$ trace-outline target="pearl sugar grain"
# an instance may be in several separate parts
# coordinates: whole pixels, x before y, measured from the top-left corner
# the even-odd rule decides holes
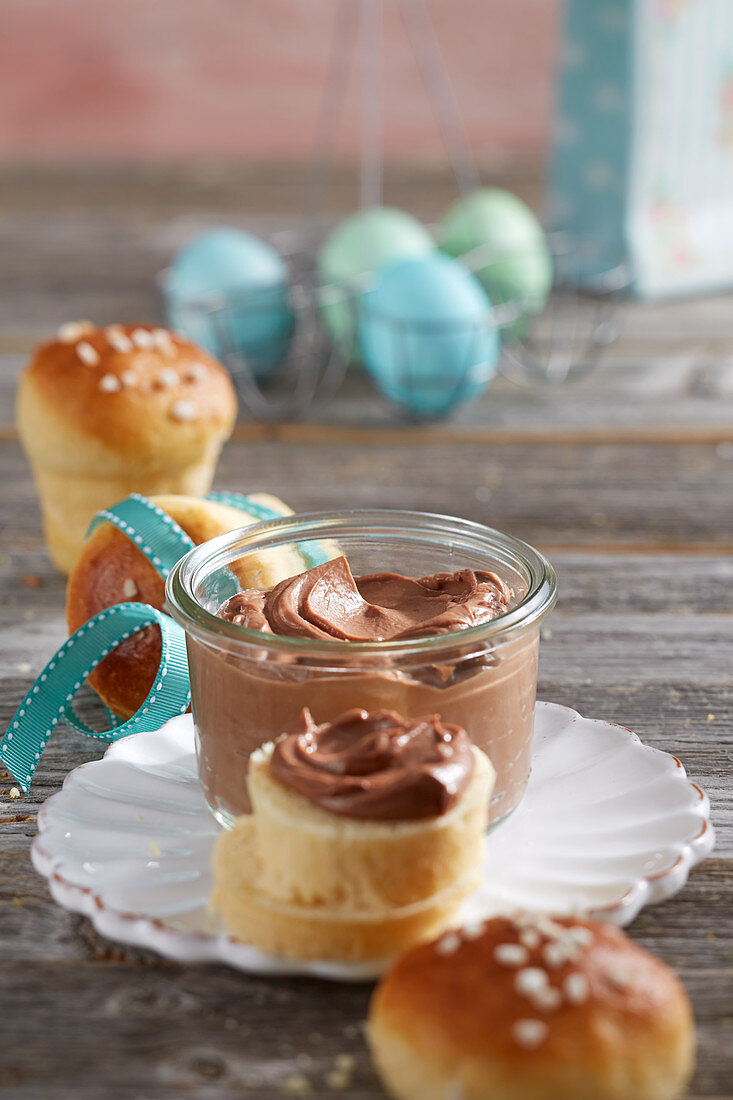
[[[191,401],[179,400],[172,405],[170,412],[170,416],[174,419],[180,421],[190,421],[196,418],[197,412],[195,404]]]
[[[496,945],[494,952],[494,957],[497,963],[504,966],[515,967],[524,966],[529,960],[529,953],[526,947],[521,944],[511,943],[505,943]]]
[[[142,349],[152,349],[155,345],[155,339],[152,333],[145,329],[139,328],[132,331],[131,338],[135,346]]]
[[[100,355],[93,346],[86,341],[81,341],[76,346],[76,353],[83,363],[89,366],[94,366],[99,364],[100,360]]]
[[[122,384],[119,378],[115,374],[109,373],[102,376],[98,383],[98,387],[101,392],[108,393],[114,393],[120,391],[122,387]]]
[[[541,939],[540,933],[537,929],[530,927],[520,930],[519,940],[522,944],[529,949],[532,950],[536,948],[540,945]]]
[[[540,1046],[546,1039],[549,1033],[549,1027],[545,1021],[532,1019],[518,1019],[512,1026],[512,1034],[516,1044],[526,1050],[532,1050]]]
[[[63,343],[75,343],[87,332],[93,327],[89,321],[73,321],[61,325],[57,331],[57,339]]]
[[[528,996],[533,995],[537,990],[545,988],[548,985],[549,979],[547,972],[539,967],[528,967],[519,971],[515,978],[515,988],[518,993]]]
[[[566,998],[569,1003],[575,1005],[580,1005],[586,1003],[590,993],[589,984],[587,979],[581,972],[575,972],[568,975],[563,984],[563,990]]]
[[[108,343],[114,350],[120,353],[128,353],[132,351],[134,347],[133,342],[121,328],[116,326],[108,326],[105,330],[105,335]]]
[[[558,1008],[562,1002],[562,996],[561,991],[550,984],[536,990],[529,998],[535,1008],[547,1011],[552,1011]]]
[[[175,369],[171,367],[164,367],[156,374],[156,383],[163,388],[169,388],[177,385],[179,381],[179,376]]]
[[[461,942],[460,936],[454,932],[450,932],[443,935],[437,942],[435,946],[436,953],[443,956],[451,955],[455,953],[460,946]]]

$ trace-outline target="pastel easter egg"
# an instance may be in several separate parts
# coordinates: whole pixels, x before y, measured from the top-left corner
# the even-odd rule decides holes
[[[491,320],[491,304],[483,286],[459,263],[437,252],[430,255],[398,261],[381,269],[372,287],[360,300],[359,336],[363,362],[378,387],[389,399],[420,417],[437,417],[445,415],[458,404],[479,397],[496,371],[499,347],[497,331]]]
[[[482,188],[460,199],[446,212],[439,225],[437,236],[439,247],[450,256],[462,258],[482,283],[495,306],[505,303],[515,305],[522,315],[506,329],[509,335],[518,336],[524,331],[529,315],[542,310],[553,281],[553,264],[545,235],[540,223],[528,206],[511,193],[495,188]]]
[[[322,291],[322,314],[326,326],[342,352],[349,359],[356,358],[355,326],[358,295],[369,283],[374,273],[392,261],[426,254],[435,250],[435,244],[425,227],[410,215],[400,210],[386,207],[375,207],[351,214],[332,230],[321,248],[318,259],[318,273]]]
[[[229,350],[244,357],[256,376],[261,377],[278,365],[287,352],[295,321],[288,299],[288,272],[282,257],[270,245],[251,234],[237,229],[221,227],[207,231],[188,242],[178,251],[169,269],[166,287],[169,326],[181,331],[215,355],[224,358]]]

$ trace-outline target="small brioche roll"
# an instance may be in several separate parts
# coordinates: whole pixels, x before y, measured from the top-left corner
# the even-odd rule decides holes
[[[274,745],[265,745],[250,758],[248,785],[257,828],[266,856],[261,863],[258,886],[274,899],[308,905],[335,906],[362,912],[382,912],[393,907],[411,906],[449,889],[458,880],[473,880],[482,861],[485,823],[495,774],[487,755],[473,747],[474,769],[468,788],[454,807],[446,813],[426,819],[403,821],[365,821],[336,816],[273,780],[269,767]]]
[[[98,328],[85,321],[61,326],[58,338],[38,348],[20,378],[17,405],[17,424],[21,440],[32,467],[42,509],[47,548],[55,566],[68,574],[81,551],[88,526],[95,513],[136,491],[148,496],[166,493],[205,495],[210,487],[221,447],[231,433],[238,406],[232,381],[224,367],[205,351],[179,335],[148,326],[118,325]]]
[[[209,905],[223,920],[230,934],[268,954],[301,960],[362,961],[386,958],[436,934],[453,918],[461,903],[476,886],[476,875],[472,872],[441,893],[412,905],[378,909],[355,910],[347,898],[343,905],[302,905],[273,898],[260,886],[269,848],[261,844],[256,819],[250,815],[238,818],[233,828],[220,834],[215,847],[213,862],[215,885]]]
[[[163,578],[129,538],[110,523],[102,523],[95,529],[85,545],[68,581],[66,601],[67,626],[71,633],[100,611],[121,602],[132,600],[147,603],[162,611],[165,597]],[[91,674],[89,681],[106,705],[119,716],[127,720],[142,705],[153,684],[161,656],[160,630],[155,626],[140,632],[121,644]],[[196,544],[248,525],[248,515],[234,507],[194,497],[161,494],[151,499],[177,522]],[[243,586],[269,586],[302,570],[303,561],[294,550],[282,546],[261,557],[253,553],[244,557],[232,567]],[[292,511],[281,501],[267,494],[252,494],[252,500],[285,515]]]
[[[673,1100],[685,1086],[694,1066],[694,1025],[689,1001],[675,973],[617,928],[592,921],[496,918],[478,927],[447,933],[434,943],[419,946],[400,959],[375,990],[369,1010],[368,1038],[374,1062],[391,1096],[401,1100],[444,1100],[452,1096],[473,1100]]]

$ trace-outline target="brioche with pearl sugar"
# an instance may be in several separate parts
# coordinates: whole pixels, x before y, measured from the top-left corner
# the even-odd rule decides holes
[[[32,467],[42,509],[46,541],[50,556],[59,569],[69,573],[81,550],[87,528],[95,513],[135,491],[149,496],[169,492],[204,496],[210,487],[221,447],[230,434],[236,418],[237,404],[233,383],[224,367],[208,353],[178,334],[157,327],[137,325],[93,326],[89,321],[63,324],[55,339],[37,348],[20,378],[17,402],[17,423],[21,440]]]
[[[670,1100],[679,1095],[693,1071],[695,1042],[692,1012],[683,987],[673,971],[614,926],[587,920],[521,915],[513,919],[499,917],[448,932],[431,944],[421,945],[401,958],[376,988],[369,1010],[368,1038],[374,1062],[391,1096],[400,1100]]]

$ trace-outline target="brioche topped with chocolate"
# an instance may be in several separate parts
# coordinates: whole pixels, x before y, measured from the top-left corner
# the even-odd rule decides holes
[[[457,726],[442,723],[438,715],[410,719],[388,710],[371,712],[361,709],[349,710],[330,723],[316,724],[306,707],[301,714],[300,728],[275,743],[270,764],[271,776],[285,787],[302,795],[311,802],[332,813],[350,818],[372,820],[414,820],[446,813],[456,804],[469,784],[474,768],[474,755],[466,732]]]
[[[394,712],[353,709],[318,727],[306,711],[297,730],[261,747],[250,756],[247,780],[252,812],[238,817],[218,839],[213,857],[214,889],[210,903],[233,935],[271,954],[297,958],[359,960],[387,957],[434,935],[454,919],[463,900],[479,885],[488,805],[495,772],[487,756],[470,744],[463,730],[442,725],[439,716],[411,720]]]
[[[467,1100],[561,1097],[567,1100],[671,1100],[689,1078],[694,1060],[694,1031],[689,1001],[675,972],[614,926],[584,919],[546,917],[528,914],[512,919],[500,917],[448,932],[432,943],[420,946],[401,958],[376,989],[370,1011],[370,1040],[375,1061],[393,1096],[406,1100],[415,1096],[431,1100],[451,1094],[449,1086]]]

